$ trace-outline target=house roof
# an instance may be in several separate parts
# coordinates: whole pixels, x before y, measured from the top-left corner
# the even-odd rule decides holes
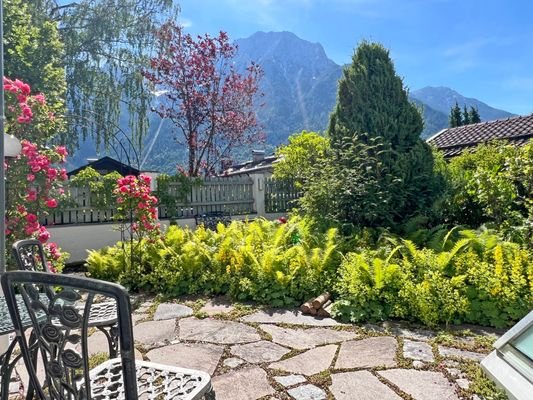
[[[444,153],[445,157],[452,157],[460,154],[466,149],[476,146],[476,145],[494,140],[505,140],[512,144],[519,146],[523,145],[530,141],[533,136],[533,114],[528,116],[522,116],[480,123],[445,129],[439,132],[427,140],[428,143],[435,146]]]
[[[273,171],[273,164],[278,161],[278,157],[274,155],[270,155],[272,156],[267,156],[259,160],[252,160],[237,164],[232,165],[231,167],[223,171],[222,176],[232,176],[253,173],[268,171]]]
[[[114,171],[119,173],[124,176],[129,175],[133,175],[138,176],[140,172],[139,170],[112,158],[107,156],[106,156],[96,160],[92,161],[87,164],[82,166],[67,173],[69,177],[75,175],[84,169],[90,166],[91,167],[100,173],[108,173]]]

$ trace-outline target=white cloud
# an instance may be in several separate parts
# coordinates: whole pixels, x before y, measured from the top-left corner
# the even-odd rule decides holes
[[[186,18],[180,17],[179,20],[179,24],[184,28],[190,28],[193,24],[191,20]]]

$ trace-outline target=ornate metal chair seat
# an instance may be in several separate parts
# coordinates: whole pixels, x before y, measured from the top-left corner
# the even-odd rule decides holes
[[[131,306],[127,292],[119,285],[93,279],[39,272],[11,271],[3,274],[0,280],[23,359],[29,374],[32,392],[41,400],[109,400],[113,399],[136,400],[153,400],[158,399],[173,400],[216,399],[209,375],[205,372],[135,360],[133,332],[131,318]],[[116,305],[117,327],[121,357],[111,359],[89,370],[89,319],[94,318],[93,311],[95,298],[102,295],[115,300]],[[37,374],[38,351],[45,375],[43,380]],[[23,322],[27,313],[32,324],[25,326]],[[31,327],[33,341],[28,338],[25,331]],[[46,293],[46,300],[41,296]]]
[[[108,342],[110,358],[117,357],[117,336],[118,334],[116,326],[117,320],[117,306],[115,301],[103,301],[98,303],[94,303],[91,309],[91,313],[89,319],[89,327],[94,327],[104,333]],[[17,263],[19,270],[31,271],[50,272],[44,251],[41,243],[35,239],[26,239],[15,242],[13,245],[12,251]]]
[[[205,394],[205,389],[209,386],[210,376],[205,372],[169,366],[148,362],[135,360],[138,400],[148,400],[160,398],[165,399],[197,399],[199,395]],[[122,371],[122,361],[119,357],[108,361],[90,371],[91,387],[91,398],[95,400],[125,399]]]

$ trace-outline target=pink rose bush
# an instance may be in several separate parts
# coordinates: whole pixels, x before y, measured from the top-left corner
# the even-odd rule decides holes
[[[114,193],[116,197],[117,204],[117,208],[119,212],[118,218],[124,221],[132,220],[132,234],[138,239],[147,238],[154,239],[160,235],[160,225],[157,221],[157,209],[158,199],[152,194],[150,189],[151,177],[142,174],[137,177],[131,175],[118,179]]]
[[[68,154],[65,146],[45,146],[53,134],[63,127],[63,121],[52,114],[47,106],[45,96],[41,94],[32,95],[30,86],[19,80],[12,80],[4,77],[4,89],[6,101],[6,133],[14,135],[21,141],[22,151],[16,158],[3,160],[6,173],[6,247],[9,256],[12,243],[23,238],[35,237],[43,244],[53,271],[60,269],[67,255],[60,250],[55,243],[49,242],[50,234],[46,228],[39,223],[40,218],[47,215],[57,207],[59,201],[65,194],[61,183],[67,179],[66,169],[61,166],[65,161]]]

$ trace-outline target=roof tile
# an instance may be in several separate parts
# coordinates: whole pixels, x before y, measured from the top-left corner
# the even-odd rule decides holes
[[[433,145],[443,152],[446,157],[456,156],[466,149],[481,143],[496,139],[505,139],[516,145],[522,145],[528,142],[533,136],[533,114],[528,116],[522,116],[493,121],[467,125],[459,127],[446,129],[429,139],[428,143]]]

